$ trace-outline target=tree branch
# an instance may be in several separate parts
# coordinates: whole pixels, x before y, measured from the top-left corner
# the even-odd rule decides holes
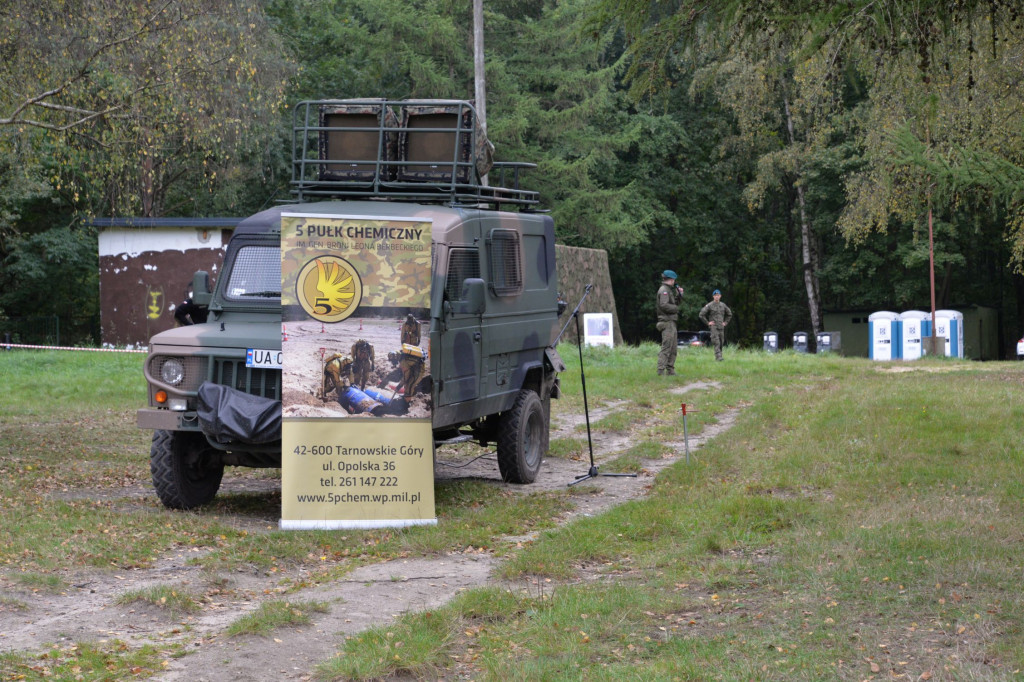
[[[7,118],[0,118],[0,126],[23,125],[60,132],[65,132],[83,125],[95,119],[126,108],[126,103],[111,106],[101,110],[72,107],[44,101],[58,96],[65,92],[71,85],[88,77],[92,66],[100,56],[121,45],[137,40],[147,34],[169,30],[171,26],[179,25],[191,19],[193,15],[184,15],[162,27],[156,27],[156,20],[173,4],[174,0],[166,0],[152,11],[137,30],[125,36],[108,40],[94,49],[84,60],[72,76],[56,87],[34,96],[26,98]],[[37,107],[81,116],[79,118],[63,125],[54,124],[20,117],[21,113],[32,107]],[[150,83],[144,83],[132,91],[125,100],[151,87]]]

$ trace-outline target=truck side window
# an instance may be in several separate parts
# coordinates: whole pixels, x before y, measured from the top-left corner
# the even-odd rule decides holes
[[[491,231],[488,242],[491,280],[494,293],[499,296],[508,296],[520,294],[523,289],[522,263],[520,242],[518,230],[498,228]]]
[[[474,248],[454,248],[449,251],[448,258],[448,266],[445,286],[446,294],[449,300],[454,301],[462,300],[462,283],[466,278],[480,278],[480,267],[478,251]]]

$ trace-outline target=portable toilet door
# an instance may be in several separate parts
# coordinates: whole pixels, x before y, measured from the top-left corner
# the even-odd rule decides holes
[[[945,338],[945,355],[949,357],[964,358],[963,333],[963,313],[953,310],[937,310],[935,314],[936,336],[941,336]]]
[[[913,310],[904,312],[899,315],[900,358],[908,361],[921,359],[923,353],[923,337],[930,335],[930,314],[922,311]]]
[[[879,311],[869,315],[869,358],[878,361],[887,361],[899,358],[898,333],[897,314],[889,311]]]

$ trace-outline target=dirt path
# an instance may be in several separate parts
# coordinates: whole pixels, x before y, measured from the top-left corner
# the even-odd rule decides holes
[[[249,566],[239,566],[231,575],[213,575],[187,562],[197,554],[186,551],[167,556],[152,568],[114,573],[85,572],[65,577],[73,586],[63,594],[33,593],[0,576],[0,592],[27,605],[24,609],[0,600],[0,651],[37,650],[45,644],[70,645],[75,642],[120,640],[132,645],[187,642],[190,655],[166,661],[165,671],[151,679],[167,682],[309,680],[314,666],[336,654],[342,637],[388,622],[403,613],[441,606],[462,590],[489,584],[496,559],[487,553],[472,549],[438,558],[397,560],[357,569],[343,579],[283,595],[279,587],[285,577],[301,581],[304,570],[292,575],[270,574]],[[435,476],[439,479],[477,479],[518,494],[564,489],[589,470],[589,460],[545,459],[536,483],[525,487],[502,483],[493,453],[473,461],[448,458],[441,452]],[[668,443],[674,454],[657,460],[645,460],[637,478],[600,476],[582,482],[575,489],[575,507],[558,520],[563,524],[581,515],[593,515],[645,494],[658,471],[685,456],[684,442]],[[269,637],[227,637],[222,634],[227,626],[268,599],[327,602],[329,612],[315,615],[313,626],[281,629]],[[195,593],[223,594],[224,600],[206,604],[199,614],[177,619],[156,607],[117,605],[116,598],[125,591],[170,584]],[[629,438],[617,433],[592,432],[597,467],[630,445]],[[733,426],[739,409],[717,415],[717,422],[706,426],[700,436],[689,438],[691,455],[709,439]],[[579,434],[575,427],[584,422],[584,415],[560,414],[555,410],[552,438]],[[226,475],[223,492],[277,488],[277,480],[233,480]],[[624,402],[596,406],[590,413],[591,423],[629,404]],[[673,390],[677,394],[714,388],[715,384],[692,384]],[[151,490],[121,490],[120,498],[150,496]],[[277,522],[269,516],[249,522],[263,529]],[[511,544],[524,539],[506,538]]]

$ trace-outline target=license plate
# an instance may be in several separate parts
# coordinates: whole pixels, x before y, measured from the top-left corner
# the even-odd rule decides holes
[[[246,362],[246,367],[263,368],[274,368],[278,369],[282,368],[282,350],[247,349]]]

